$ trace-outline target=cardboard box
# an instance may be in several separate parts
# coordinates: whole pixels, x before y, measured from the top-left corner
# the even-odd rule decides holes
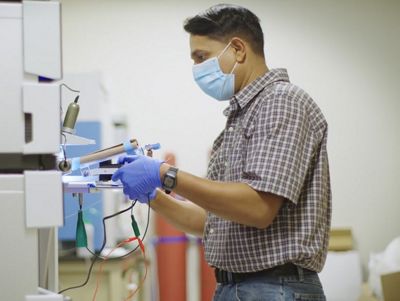
[[[350,228],[337,228],[335,229],[331,229],[330,234],[330,238],[328,248],[329,251],[348,251],[353,249],[353,241],[352,232]]]
[[[400,299],[400,270],[399,272],[389,273],[381,275],[382,290],[384,298],[384,301],[399,301]]]
[[[381,275],[382,290],[384,299],[382,301],[400,301],[400,272],[395,272],[393,273],[389,273]],[[362,293],[358,301],[380,301],[379,299],[375,297],[371,289],[366,282],[364,283]]]
[[[361,279],[361,272],[358,268],[359,260],[357,252],[351,251],[353,248],[353,240],[351,228],[337,228],[332,230],[331,228],[329,245],[328,249],[329,251],[326,265],[320,276],[322,282],[325,283],[327,296],[330,292],[332,300],[345,300],[343,295],[334,292],[347,291],[349,294],[349,288],[344,287],[342,282],[338,282],[337,279],[345,280],[348,276],[347,282],[353,282],[350,288],[355,291],[350,295],[354,296],[354,293],[357,289],[357,284]],[[382,290],[384,299],[380,300],[376,297],[374,295],[370,287],[365,282],[362,286],[362,292],[357,301],[400,301],[400,271],[392,273],[382,274],[381,277]],[[349,268],[348,273],[343,275],[344,266]]]

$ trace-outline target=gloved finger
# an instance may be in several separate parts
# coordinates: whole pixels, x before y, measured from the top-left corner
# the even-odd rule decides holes
[[[118,164],[124,164],[126,162],[130,163],[128,162],[130,162],[129,159],[130,156],[129,156],[123,155],[125,156],[120,156],[118,159]]]
[[[138,198],[137,194],[136,194],[132,192],[129,193],[129,198],[130,200],[134,200],[138,199]]]
[[[115,174],[113,174],[111,179],[113,180],[111,181],[115,181],[114,182],[119,180],[121,178],[122,174],[121,168],[118,169],[118,170],[113,173]]]
[[[118,162],[119,164],[130,163],[136,160],[139,156],[137,155],[132,155],[130,156],[122,156],[118,158]]]
[[[118,158],[118,162],[116,163],[120,164],[123,164],[126,156],[121,156]]]
[[[123,190],[124,195],[128,195],[127,196],[129,195],[129,191],[128,187],[124,187]]]

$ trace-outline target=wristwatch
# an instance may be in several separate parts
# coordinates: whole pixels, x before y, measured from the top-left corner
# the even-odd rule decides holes
[[[177,175],[178,169],[174,167],[170,167],[165,174],[163,178],[162,187],[168,195],[176,186],[177,184]]]

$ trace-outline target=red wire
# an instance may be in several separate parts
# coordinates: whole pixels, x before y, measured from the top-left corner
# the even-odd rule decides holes
[[[118,248],[128,243],[133,241],[138,240],[140,248],[143,254],[144,258],[144,260],[146,260],[145,253],[145,249],[144,245],[142,241],[139,237],[132,237],[125,240],[120,243],[115,247],[105,256],[103,261],[102,262],[99,267],[99,273],[97,277],[96,286],[93,296],[92,301],[96,301],[96,296],[101,282],[103,266],[106,261],[111,254],[113,252]],[[144,278],[143,278],[141,283],[131,296],[128,296],[127,300],[133,297],[141,286],[146,278],[147,272],[147,265],[145,264],[146,269]]]
[[[139,238],[137,238],[139,243],[140,248],[142,251],[143,256],[144,260],[145,268],[145,274],[140,283],[139,282],[139,286],[130,294],[128,296],[124,301],[128,301],[135,296],[136,292],[137,293],[144,283],[147,275],[147,270],[148,272],[146,261],[145,248],[143,243],[141,239]]]

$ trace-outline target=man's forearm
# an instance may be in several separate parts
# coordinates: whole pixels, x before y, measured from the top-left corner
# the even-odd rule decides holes
[[[178,183],[174,191],[178,194],[190,200],[199,206],[223,218],[243,224],[260,228],[264,228],[270,225],[278,212],[283,202],[283,198],[272,194],[257,191],[253,189],[245,183],[229,183],[213,181],[197,177],[182,171],[178,171]],[[164,163],[160,172],[162,177],[168,167]]]
[[[158,191],[155,199],[150,202],[151,208],[161,215],[170,223],[183,232],[192,234],[197,236],[202,237],[206,218],[206,211],[202,208],[188,201],[183,201],[177,200],[161,191]]]

